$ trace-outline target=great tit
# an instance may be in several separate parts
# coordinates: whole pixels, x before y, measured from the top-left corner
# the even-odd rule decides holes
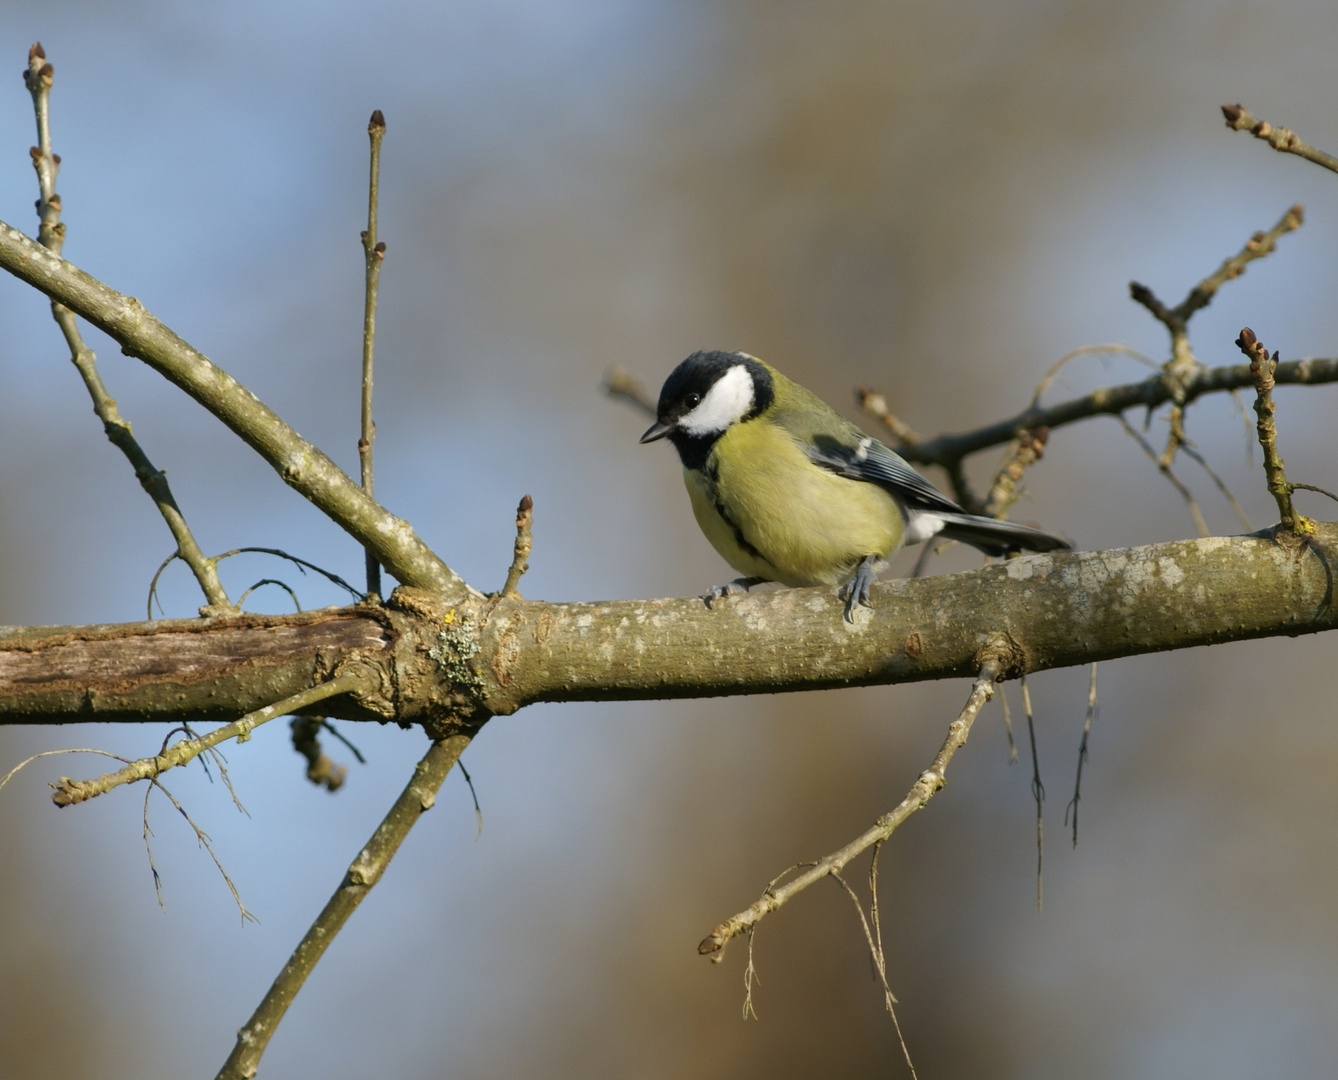
[[[698,351],[679,364],[662,386],[655,422],[639,440],[644,444],[667,437],[679,453],[695,518],[712,546],[742,577],[707,594],[708,601],[770,581],[792,586],[842,585],[846,620],[852,622],[856,605],[869,606],[870,587],[883,563],[906,543],[919,543],[937,535],[967,543],[994,557],[1020,548],[1043,553],[1072,547],[1061,538],[1015,523],[968,514],[924,479],[900,456],[850,423],[812,393],[753,356],[740,352]]]

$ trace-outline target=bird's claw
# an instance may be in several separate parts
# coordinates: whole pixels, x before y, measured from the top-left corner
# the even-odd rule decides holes
[[[762,583],[765,579],[757,578],[741,577],[722,585],[713,587],[701,596],[707,607],[712,608],[716,601],[731,596],[746,594],[753,585]]]
[[[845,621],[853,624],[855,607],[862,606],[872,609],[871,598],[871,586],[877,576],[875,568],[876,558],[868,555],[860,564],[853,578],[841,588],[838,596],[845,601],[844,616]]]

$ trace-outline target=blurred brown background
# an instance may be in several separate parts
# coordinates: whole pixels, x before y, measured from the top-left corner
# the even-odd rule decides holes
[[[644,419],[599,394],[603,372],[621,364],[655,384],[694,348],[742,348],[766,358],[853,416],[853,387],[875,384],[920,432],[966,429],[1018,410],[1050,363],[1077,345],[1122,340],[1160,359],[1165,335],[1126,295],[1135,277],[1171,303],[1297,200],[1308,223],[1193,321],[1193,341],[1205,363],[1239,363],[1231,340],[1246,323],[1285,358],[1334,354],[1338,178],[1224,129],[1217,106],[1235,100],[1333,150],[1338,11],[1305,2],[1015,3],[541,3],[228,6],[9,0],[1,43],[16,75],[0,102],[0,218],[31,226],[30,110],[16,72],[37,37],[57,66],[55,121],[71,259],[147,305],[353,470],[367,114],[386,111],[377,493],[478,588],[501,585],[518,496],[535,496],[535,548],[525,594],[552,599],[694,594],[728,573],[693,525],[671,452],[635,446]],[[743,947],[715,968],[695,955],[695,942],[787,865],[834,849],[895,803],[927,762],[968,690],[958,683],[726,701],[537,708],[492,722],[466,755],[486,816],[480,840],[458,775],[300,996],[264,1061],[263,1076],[679,1077],[904,1075],[851,905],[835,886],[814,889],[759,929],[757,1021],[741,1021]],[[1033,679],[1046,805],[1046,909],[1036,913],[1030,769],[1009,765],[998,707],[987,709],[938,799],[890,842],[882,860],[885,937],[902,1026],[922,1078],[1323,1075],[1338,1057],[1334,766],[1338,761],[1326,638],[1239,645],[1105,664],[1076,851],[1064,826],[1087,690],[1085,670]],[[130,790],[62,814],[46,802],[46,780],[103,771],[94,757],[37,762],[0,796],[0,1076],[207,1076],[421,753],[418,733],[348,729],[371,759],[336,797],[309,789],[277,723],[228,755],[249,819],[200,774],[173,781],[262,923],[242,928],[208,859],[164,802],[151,809],[168,910],[158,912],[139,834],[142,796]],[[168,536],[92,417],[40,297],[1,281],[0,623],[136,620]],[[94,335],[111,387],[208,549],[279,545],[357,580],[361,555],[195,406]],[[1110,420],[1057,431],[1016,514],[1103,549],[1192,535],[1184,504]],[[1242,418],[1225,398],[1193,407],[1189,431],[1262,527],[1273,514]],[[1332,389],[1279,393],[1283,449],[1293,478],[1333,488]],[[41,748],[96,745],[137,757],[157,747],[159,730],[0,730],[0,771]],[[1072,363],[1049,398],[1145,376],[1130,360]],[[1241,530],[1204,475],[1182,465],[1216,531]],[[168,614],[189,615],[197,603],[181,571],[163,596]],[[232,562],[233,594],[279,567]],[[307,606],[340,601],[306,578],[294,582]],[[959,552],[935,569],[977,565]]]

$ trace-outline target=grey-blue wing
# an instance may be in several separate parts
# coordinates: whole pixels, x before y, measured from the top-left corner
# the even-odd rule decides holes
[[[964,514],[964,510],[942,493],[898,455],[876,439],[864,435],[853,447],[829,437],[819,436],[805,447],[808,456],[817,464],[841,476],[879,485],[905,502],[911,508],[947,513]]]
[[[969,514],[935,488],[896,453],[871,437],[863,436],[852,446],[826,436],[818,436],[804,448],[814,463],[846,478],[877,484],[905,503],[908,519],[908,542],[917,542],[935,534],[966,543],[995,557],[1020,549],[1043,552],[1069,549],[1071,544],[1062,538],[1011,522]]]

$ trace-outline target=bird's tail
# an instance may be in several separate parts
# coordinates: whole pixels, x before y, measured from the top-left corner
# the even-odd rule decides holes
[[[1046,552],[1071,549],[1073,545],[1069,541],[1033,528],[1007,521],[966,514],[937,513],[936,517],[945,522],[939,535],[971,545],[989,555],[999,557],[1010,551],[1025,550],[1036,552]]]

